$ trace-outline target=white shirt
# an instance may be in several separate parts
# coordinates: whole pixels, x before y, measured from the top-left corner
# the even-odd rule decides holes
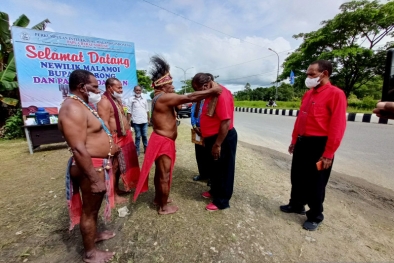
[[[134,94],[129,100],[127,104],[129,114],[130,112],[131,114],[133,123],[138,124],[143,124],[148,122],[147,113],[149,110],[147,100],[142,97],[136,97]]]

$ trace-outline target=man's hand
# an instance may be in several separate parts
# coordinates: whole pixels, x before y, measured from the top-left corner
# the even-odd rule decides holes
[[[323,157],[322,156],[319,160],[320,162],[321,160],[323,164],[322,167],[323,169],[327,169],[331,167],[332,163],[332,159],[327,158]]]
[[[294,146],[296,146],[294,144],[290,144],[289,148],[288,149],[289,154],[293,154],[294,150]]]
[[[373,114],[374,113],[379,117],[390,119],[394,119],[394,102],[378,102],[375,109],[373,110]]]
[[[201,136],[201,131],[199,127],[195,127],[193,128],[196,133],[200,136]]]
[[[97,181],[92,182],[91,185],[91,192],[94,194],[102,194],[106,192],[106,186],[104,181],[97,180]]]
[[[211,153],[214,159],[214,160],[218,160],[220,156],[221,150],[221,146],[217,144],[214,144],[212,148],[212,149]]]

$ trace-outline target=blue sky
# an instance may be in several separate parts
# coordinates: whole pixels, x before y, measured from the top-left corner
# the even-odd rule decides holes
[[[187,71],[187,79],[199,72],[209,72],[220,77],[218,81],[233,91],[241,90],[248,81],[253,87],[269,85],[276,78],[277,56],[267,48],[271,48],[279,53],[280,63],[301,43],[291,38],[295,34],[318,29],[321,21],[331,18],[339,12],[339,7],[345,0],[295,0],[246,0],[242,1],[228,0],[114,0],[110,1],[98,0],[91,1],[61,0],[1,0],[0,11],[8,13],[12,22],[23,12],[31,19],[31,26],[47,18],[51,21],[48,30],[57,32],[135,42],[137,69],[149,69],[149,57],[155,54],[163,55],[170,64],[175,86],[179,88],[183,79],[183,71],[175,67],[186,68],[194,67]]]

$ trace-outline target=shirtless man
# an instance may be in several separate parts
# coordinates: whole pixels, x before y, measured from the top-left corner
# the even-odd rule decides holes
[[[99,241],[109,239],[115,236],[114,232],[106,231],[97,234],[97,220],[98,214],[103,198],[107,191],[105,180],[106,171],[110,168],[108,159],[118,150],[106,128],[99,119],[89,107],[87,103],[97,103],[101,98],[98,88],[98,82],[91,72],[84,70],[76,70],[71,73],[69,79],[70,93],[63,103],[59,113],[58,126],[69,146],[73,156],[69,163],[69,174],[74,187],[73,192],[69,198],[69,192],[67,192],[70,210],[80,215],[71,214],[72,224],[71,228],[80,221],[80,229],[85,250],[83,260],[90,263],[107,262],[113,257],[115,253],[97,250],[95,243]],[[79,197],[79,190],[78,185],[82,193],[82,204],[79,198],[79,205],[75,208],[72,202],[77,201],[73,195]]]
[[[175,107],[185,103],[199,101],[208,97],[218,95],[223,91],[219,86],[207,90],[195,92],[187,95],[178,95],[174,93],[174,87],[172,84],[172,78],[169,72],[170,68],[165,60],[157,56],[153,56],[150,61],[153,65],[151,72],[155,95],[152,104],[152,114],[151,118],[153,126],[153,132],[150,137],[143,164],[141,171],[141,175],[134,196],[134,202],[140,193],[148,190],[148,177],[150,169],[154,161],[156,166],[154,179],[155,189],[155,196],[154,203],[159,206],[158,213],[163,215],[175,213],[178,209],[178,206],[167,205],[172,201],[168,199],[169,195],[172,178],[172,174],[175,161],[175,141],[177,137],[176,112]]]
[[[113,173],[115,177],[114,183],[115,195],[115,203],[122,203],[127,202],[126,198],[119,196],[127,193],[136,186],[140,173],[138,158],[130,127],[130,123],[127,117],[122,100],[123,89],[122,84],[117,78],[109,78],[106,82],[106,90],[97,106],[99,115],[109,128],[112,135],[113,135],[114,141],[121,149],[123,156],[120,156],[121,160],[119,163],[119,156],[115,157],[114,162]],[[121,176],[126,191],[119,190],[119,180]],[[120,164],[123,164],[123,169]]]

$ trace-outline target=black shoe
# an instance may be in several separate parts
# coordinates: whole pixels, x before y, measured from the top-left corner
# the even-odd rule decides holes
[[[319,226],[322,222],[316,222],[308,221],[308,220],[304,222],[303,227],[305,229],[309,231],[313,231],[317,230]]]
[[[303,207],[299,207],[301,208],[295,209],[293,206],[289,205],[283,205],[279,207],[282,212],[289,213],[296,213],[301,215],[305,215],[306,213],[305,208]]]
[[[202,175],[198,175],[194,177],[193,176],[193,181],[199,181],[206,180],[208,179],[201,176]]]

